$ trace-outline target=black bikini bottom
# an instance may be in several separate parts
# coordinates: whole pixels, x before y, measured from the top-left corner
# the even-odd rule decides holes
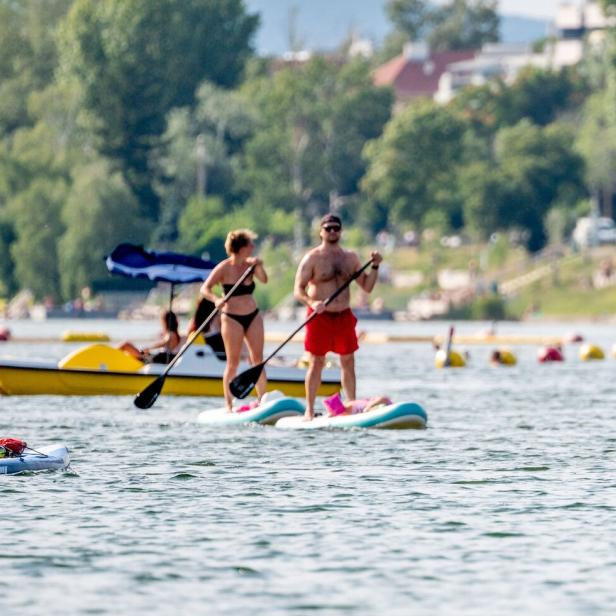
[[[243,328],[245,332],[247,331],[254,319],[259,312],[258,308],[252,312],[247,314],[236,314],[225,312],[221,313],[231,318],[240,324]]]

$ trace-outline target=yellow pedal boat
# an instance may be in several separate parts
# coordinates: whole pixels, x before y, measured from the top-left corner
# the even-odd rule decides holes
[[[93,344],[72,352],[58,362],[41,362],[12,359],[0,359],[0,394],[9,395],[136,395],[155,379],[166,367],[162,364],[144,364],[128,354],[105,344]],[[168,395],[201,396],[223,396],[222,377],[226,361],[218,359],[210,346],[194,343],[184,354],[168,374],[162,392]],[[276,364],[272,361],[266,368],[269,390],[278,390],[289,396],[304,397],[305,368]],[[323,381],[317,395],[326,396],[340,390],[340,377],[338,368],[325,368],[323,372]],[[249,364],[241,363],[237,373],[249,368]]]

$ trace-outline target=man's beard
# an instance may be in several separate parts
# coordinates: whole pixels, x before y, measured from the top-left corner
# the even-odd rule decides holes
[[[335,244],[339,243],[340,239],[340,235],[339,235],[334,238],[327,237],[326,236],[325,241],[330,244]]]

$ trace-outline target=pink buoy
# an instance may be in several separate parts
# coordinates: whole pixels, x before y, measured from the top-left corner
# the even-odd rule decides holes
[[[539,349],[537,355],[538,360],[540,363],[555,362],[560,362],[564,361],[564,356],[560,347],[556,346],[547,346]]]

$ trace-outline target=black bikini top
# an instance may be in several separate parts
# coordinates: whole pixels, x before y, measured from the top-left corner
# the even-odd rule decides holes
[[[233,294],[233,297],[238,296],[246,295],[250,295],[254,292],[256,284],[253,280],[250,284],[242,284],[237,288]],[[225,295],[229,293],[235,284],[223,284],[222,287]]]

